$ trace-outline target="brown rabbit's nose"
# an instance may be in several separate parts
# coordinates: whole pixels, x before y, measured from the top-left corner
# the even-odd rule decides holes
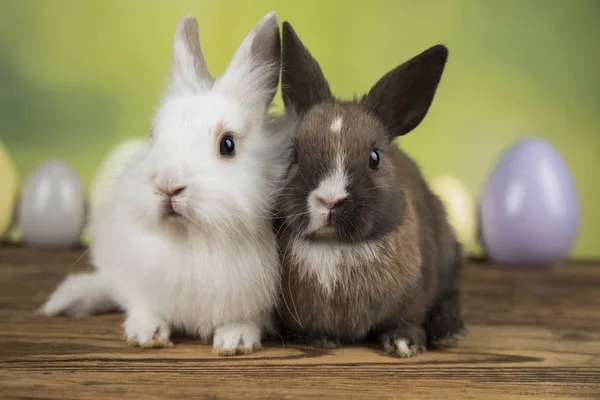
[[[157,186],[158,190],[165,195],[170,198],[176,197],[184,191],[186,187],[185,186],[171,187],[163,187]]]
[[[327,209],[331,210],[339,206],[344,202],[345,198],[346,197],[317,197],[318,201],[322,203]]]

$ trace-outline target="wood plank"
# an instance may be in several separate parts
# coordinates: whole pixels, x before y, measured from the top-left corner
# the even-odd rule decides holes
[[[122,337],[122,315],[116,314],[75,319],[63,318],[48,319],[34,313],[65,274],[86,268],[87,258],[81,251],[57,252],[5,247],[0,252],[0,398],[86,399],[111,398],[235,399],[240,398],[294,399],[301,398],[401,398],[427,397],[457,399],[508,398],[600,398],[600,265],[580,264],[561,265],[551,269],[510,269],[474,263],[467,266],[464,283],[464,312],[470,334],[455,349],[432,351],[412,359],[388,358],[372,343],[333,350],[320,350],[273,341],[266,343],[262,351],[244,357],[226,358],[213,356],[209,346],[188,338],[176,338],[174,348],[145,350],[128,347]]]

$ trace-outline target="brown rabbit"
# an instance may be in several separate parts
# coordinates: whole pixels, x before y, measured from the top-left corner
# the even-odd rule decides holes
[[[293,338],[309,339],[311,343],[328,347],[343,343],[355,343],[371,337],[377,338],[386,353],[402,357],[410,357],[432,347],[451,343],[465,332],[461,316],[459,288],[462,264],[461,247],[447,221],[443,206],[427,185],[417,166],[393,141],[416,128],[428,112],[449,54],[443,45],[434,46],[388,73],[361,100],[339,101],[334,98],[318,63],[303,45],[288,22],[283,25],[282,93],[287,112],[295,114],[298,120],[294,138],[295,152],[279,202],[277,228],[283,264],[282,297],[279,308],[284,330]]]

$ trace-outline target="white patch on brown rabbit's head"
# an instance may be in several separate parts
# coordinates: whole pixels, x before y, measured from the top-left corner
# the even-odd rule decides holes
[[[336,116],[333,120],[331,124],[330,129],[333,133],[340,133],[342,128],[343,120],[343,118],[339,116]]]

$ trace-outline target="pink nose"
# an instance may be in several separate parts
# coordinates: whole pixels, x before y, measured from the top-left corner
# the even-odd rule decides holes
[[[170,198],[172,198],[179,195],[180,194],[184,191],[186,187],[185,186],[171,187],[163,187],[157,186],[158,190],[162,193]]]
[[[340,205],[345,199],[345,197],[331,198],[332,197],[324,198],[318,197],[318,200],[328,209],[332,209]]]

